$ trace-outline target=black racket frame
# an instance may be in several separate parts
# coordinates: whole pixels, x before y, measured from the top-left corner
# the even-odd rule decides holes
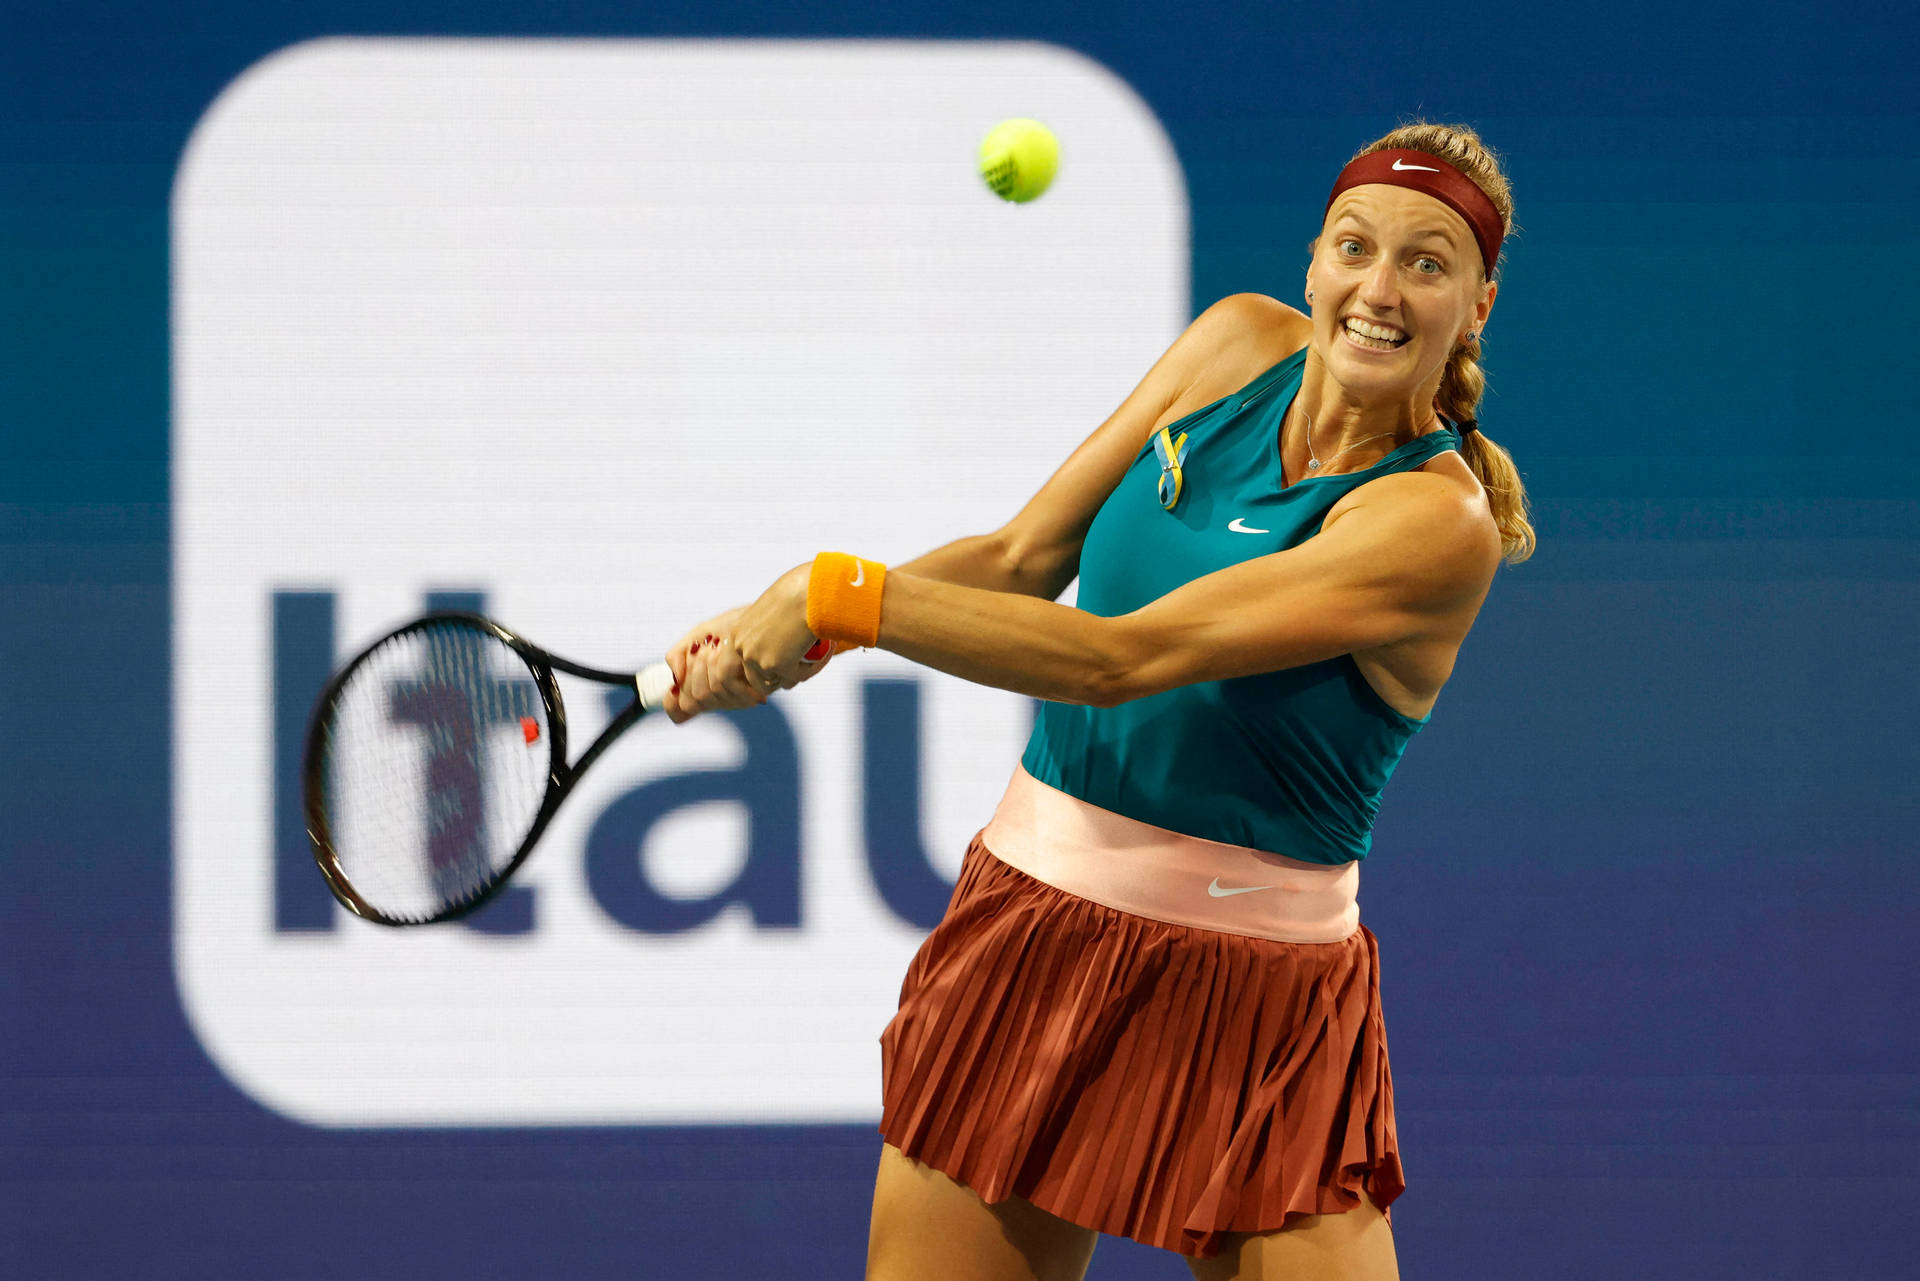
[[[438,611],[421,616],[371,642],[338,670],[323,690],[310,717],[302,764],[302,789],[307,835],[321,874],[335,899],[358,917],[384,926],[407,927],[457,920],[484,906],[503,888],[534,849],[563,800],[598,757],[648,711],[639,695],[638,674],[601,670],[558,657],[484,615],[459,611]],[[540,809],[512,859],[480,891],[430,916],[417,919],[394,918],[377,911],[355,890],[341,865],[326,816],[323,742],[338,696],[359,665],[382,646],[405,635],[450,623],[462,623],[501,641],[515,651],[531,673],[547,716],[551,767]],[[575,763],[567,764],[567,723],[555,672],[631,689],[634,701],[619,713]]]

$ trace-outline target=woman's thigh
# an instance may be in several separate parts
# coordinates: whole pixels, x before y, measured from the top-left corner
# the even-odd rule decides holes
[[[1399,1281],[1392,1233],[1384,1215],[1363,1192],[1360,1206],[1344,1213],[1308,1216],[1284,1230],[1256,1235],[1236,1234],[1227,1237],[1214,1258],[1187,1260],[1197,1281]]]
[[[943,1281],[1078,1281],[1084,1275],[1097,1238],[1092,1230],[1072,1225],[1016,1197],[990,1206],[973,1191],[886,1145],[883,1149],[875,1189],[866,1275],[869,1281],[924,1281],[935,1276]]]

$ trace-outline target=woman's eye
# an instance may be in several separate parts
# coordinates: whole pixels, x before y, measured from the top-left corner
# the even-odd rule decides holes
[[[1359,255],[1362,251],[1362,247],[1357,240],[1346,239],[1339,242],[1339,250],[1343,255],[1351,257]]]
[[[1438,260],[1431,258],[1422,258],[1417,260],[1417,270],[1423,274],[1436,275],[1441,272],[1442,267]]]

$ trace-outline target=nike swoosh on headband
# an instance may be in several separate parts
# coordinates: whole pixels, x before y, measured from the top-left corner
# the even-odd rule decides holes
[[[1229,525],[1228,529],[1233,532],[1249,534],[1260,534],[1269,533],[1270,530],[1251,527],[1245,524],[1243,518],[1236,517]]]
[[[1402,148],[1368,152],[1348,163],[1335,180],[1323,212],[1323,219],[1341,193],[1353,187],[1374,183],[1402,186],[1424,193],[1449,206],[1467,222],[1481,253],[1485,275],[1489,280],[1498,266],[1506,224],[1491,198],[1472,178],[1440,156],[1422,150]]]

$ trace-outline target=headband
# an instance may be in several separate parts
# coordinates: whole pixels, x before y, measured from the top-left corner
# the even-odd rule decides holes
[[[1492,201],[1475,182],[1445,160],[1422,150],[1394,149],[1369,153],[1350,162],[1338,177],[1327,200],[1327,210],[1342,192],[1359,185],[1382,184],[1398,186],[1428,194],[1449,206],[1469,224],[1482,255],[1486,273],[1490,278],[1497,262],[1504,233],[1503,222]]]

